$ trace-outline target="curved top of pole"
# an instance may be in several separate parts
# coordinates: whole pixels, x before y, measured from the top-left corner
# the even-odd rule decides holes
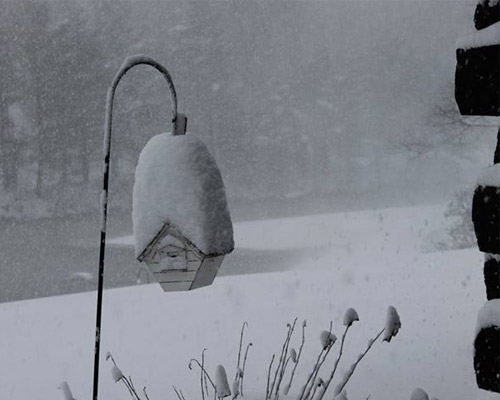
[[[174,135],[177,131],[178,120],[177,105],[177,96],[171,75],[165,67],[150,57],[143,55],[134,55],[134,56],[127,57],[114,77],[112,83],[107,92],[106,103],[105,125],[104,132],[105,136],[104,141],[104,151],[109,163],[109,153],[111,138],[112,124],[113,102],[116,89],[122,77],[134,66],[143,64],[151,66],[160,72],[166,80],[170,90],[172,102],[172,132]],[[185,120],[184,123],[185,128]]]
[[[145,55],[132,55],[134,56],[127,57],[116,74],[108,91],[114,92],[119,82],[124,75],[132,68],[137,65],[141,65],[142,64],[151,66],[157,70],[163,75],[166,80],[170,90],[173,107],[172,112],[172,121],[174,122],[177,117],[177,97],[175,88],[170,74],[166,68],[162,65],[150,57]]]

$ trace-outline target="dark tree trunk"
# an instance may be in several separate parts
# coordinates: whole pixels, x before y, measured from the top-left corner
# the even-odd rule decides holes
[[[477,384],[479,388],[490,391],[500,393],[500,327],[488,327],[480,331],[477,336],[474,343],[475,352],[474,357],[474,364]]]

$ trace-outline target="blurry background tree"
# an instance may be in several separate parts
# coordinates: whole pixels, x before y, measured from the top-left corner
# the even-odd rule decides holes
[[[99,204],[103,110],[106,91],[114,73],[127,55],[144,52],[163,62],[172,73],[178,89],[181,109],[189,116],[188,130],[203,137],[222,169],[232,207],[266,203],[266,209],[279,213],[283,200],[316,210],[338,207],[349,208],[443,200],[457,187],[468,183],[490,147],[496,133],[488,127],[477,128],[473,135],[450,103],[454,96],[441,89],[443,82],[452,82],[454,42],[459,35],[460,23],[445,24],[434,3],[406,3],[393,7],[393,3],[272,1],[191,2],[150,0],[146,2],[111,0],[80,2],[37,0],[0,0],[0,74],[0,171],[1,175],[0,216],[27,217],[93,211]],[[169,100],[161,79],[145,69],[132,72],[119,88],[116,103],[112,193],[115,207],[129,208],[135,164],[142,146],[152,135],[168,129]],[[466,4],[450,4],[446,14],[450,21],[465,20],[470,14]],[[443,49],[450,49],[450,58],[442,57]]]

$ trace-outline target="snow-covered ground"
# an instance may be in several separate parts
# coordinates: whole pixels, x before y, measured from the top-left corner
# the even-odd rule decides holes
[[[101,399],[126,399],[129,395],[122,386],[112,381],[110,362],[103,359],[106,352],[111,351],[124,374],[131,375],[137,388],[147,386],[150,400],[175,398],[172,385],[183,390],[188,400],[199,398],[199,374],[187,368],[189,360],[200,355],[203,348],[207,347],[206,358],[209,371],[214,374],[217,364],[224,364],[230,377],[234,374],[241,323],[246,320],[250,324],[244,338],[253,342],[248,359],[245,379],[246,397],[262,399],[265,395],[267,367],[273,353],[278,353],[286,332],[286,323],[296,317],[307,320],[305,355],[300,365],[305,368],[310,366],[319,349],[319,333],[333,321],[333,330],[340,338],[343,312],[349,307],[355,307],[360,317],[346,343],[347,350],[341,368],[345,370],[365,347],[369,338],[383,328],[387,305],[395,305],[402,319],[402,329],[391,343],[377,343],[361,364],[347,388],[350,399],[366,399],[370,393],[372,400],[409,399],[414,387],[422,387],[432,396],[441,399],[487,400],[498,399],[497,395],[477,389],[473,370],[472,353],[477,314],[486,300],[482,273],[483,257],[476,249],[428,253],[422,251],[424,238],[443,224],[442,207],[420,207],[322,215],[240,223],[235,226],[236,248],[281,250],[293,253],[300,248],[306,256],[291,259],[290,269],[280,272],[217,277],[212,286],[191,292],[164,293],[158,284],[108,290],[104,297],[101,391]],[[62,381],[69,381],[76,399],[91,398],[95,305],[95,292],[0,304],[0,397],[11,400],[62,399],[62,392],[57,389]],[[299,368],[295,383],[295,390],[304,382],[306,370]],[[301,338],[298,331],[291,345],[298,347]],[[227,256],[223,268],[231,269],[231,256]],[[126,243],[126,239],[118,239],[115,243]]]

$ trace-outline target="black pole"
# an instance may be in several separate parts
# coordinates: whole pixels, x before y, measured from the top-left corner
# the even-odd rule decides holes
[[[496,164],[500,163],[500,126],[498,129],[497,137],[497,141],[495,150],[494,155],[494,164]]]
[[[115,76],[107,93],[104,133],[104,157],[103,180],[103,188],[101,200],[101,226],[98,274],[97,303],[95,333],[94,363],[93,378],[93,391],[92,400],[98,400],[99,367],[101,330],[104,271],[105,247],[107,218],[109,177],[110,165],[110,155],[112,124],[113,100],[118,83],[128,70],[137,65],[142,64],[150,65],[162,73],[167,82],[170,89],[173,106],[172,113],[172,121],[173,125],[172,130],[174,134],[178,130],[177,107],[177,99],[174,85],[169,72],[160,64],[147,56],[137,55],[126,59]]]

